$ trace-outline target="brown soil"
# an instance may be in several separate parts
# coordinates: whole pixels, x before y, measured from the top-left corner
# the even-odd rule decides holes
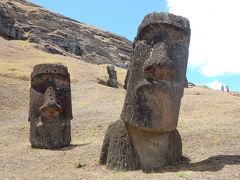
[[[104,86],[98,83],[99,79],[106,80],[107,76],[106,65],[99,66],[83,62],[73,58],[47,54],[33,48],[31,44],[23,41],[7,41],[0,38],[0,143],[0,175],[1,179],[182,179],[240,179],[240,118],[240,96],[210,90],[203,87],[196,87],[185,89],[185,93],[182,102],[178,128],[182,137],[183,143],[183,155],[188,158],[191,162],[184,161],[173,167],[168,167],[157,173],[145,173],[141,171],[124,172],[107,170],[105,166],[101,166],[98,162],[103,138],[107,127],[111,123],[119,119],[126,91],[121,88],[117,89]],[[29,133],[28,112],[29,90],[30,83],[29,79],[32,69],[35,64],[49,62],[61,63],[68,66],[71,75],[72,87],[73,114],[72,127],[72,146],[56,150],[32,149],[28,140]],[[123,83],[126,71],[122,69],[117,69],[118,77],[121,84]]]

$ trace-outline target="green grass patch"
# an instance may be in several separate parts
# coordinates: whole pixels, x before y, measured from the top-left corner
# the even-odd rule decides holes
[[[81,168],[86,166],[86,164],[84,164],[78,161],[78,162],[75,163],[75,168]]]
[[[185,178],[187,176],[185,172],[178,172],[177,171],[176,176],[180,178]]]
[[[16,71],[18,69],[14,68],[10,68],[7,70],[12,71]]]

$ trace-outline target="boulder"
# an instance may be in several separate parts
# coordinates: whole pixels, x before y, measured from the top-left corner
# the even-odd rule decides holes
[[[46,10],[46,9],[24,0],[5,0],[0,2],[0,36],[10,40],[28,40],[29,42],[36,43],[40,46],[39,48],[47,52],[57,54],[72,56],[91,63],[100,64],[112,64],[119,67],[126,68],[126,62],[130,61],[130,56],[132,52],[132,42],[123,37],[98,29],[94,27],[63,16]]]

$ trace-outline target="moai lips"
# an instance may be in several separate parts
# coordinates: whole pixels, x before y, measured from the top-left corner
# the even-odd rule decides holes
[[[182,143],[181,138],[176,128],[178,123],[178,119],[181,100],[184,91],[184,87],[186,80],[186,72],[188,57],[188,51],[190,39],[190,32],[189,21],[185,18],[168,13],[151,13],[145,17],[138,30],[137,36],[134,42],[134,50],[129,68],[129,76],[125,101],[120,120],[116,122],[108,128],[104,141],[100,161],[101,164],[106,164],[108,168],[124,168],[130,170],[139,168],[145,171],[151,171],[158,170],[167,165],[171,165],[177,162],[182,156]],[[115,133],[116,129],[122,122],[125,131],[121,130],[124,134],[124,140],[122,135]]]
[[[49,149],[57,148],[69,145],[71,140],[71,126],[70,121],[72,118],[71,93],[70,82],[70,76],[66,67],[62,65],[56,64],[41,64],[35,66],[32,73],[31,78],[30,101],[29,119],[30,123],[30,140],[32,147],[41,148],[51,148]]]

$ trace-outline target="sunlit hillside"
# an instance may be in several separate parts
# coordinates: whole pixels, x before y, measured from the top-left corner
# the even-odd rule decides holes
[[[188,158],[190,162],[183,162],[173,167],[168,167],[158,173],[151,173],[147,174],[140,171],[125,172],[117,171],[111,171],[98,164],[99,156],[103,138],[108,125],[119,119],[122,108],[125,95],[125,91],[122,87],[117,89],[104,86],[98,83],[99,79],[106,80],[107,76],[106,65],[93,65],[70,57],[47,54],[32,47],[35,45],[24,41],[7,41],[0,38],[0,131],[0,179],[165,179],[240,179],[240,173],[240,96],[210,90],[204,87],[194,87],[186,89],[182,102],[178,128],[182,137],[183,143],[183,155]],[[40,63],[60,63],[67,66],[71,75],[72,103],[73,107],[72,134],[72,146],[56,150],[32,149],[28,140],[29,133],[28,108],[30,81],[30,76],[33,66]],[[123,84],[126,72],[126,70],[117,68],[119,82]]]

